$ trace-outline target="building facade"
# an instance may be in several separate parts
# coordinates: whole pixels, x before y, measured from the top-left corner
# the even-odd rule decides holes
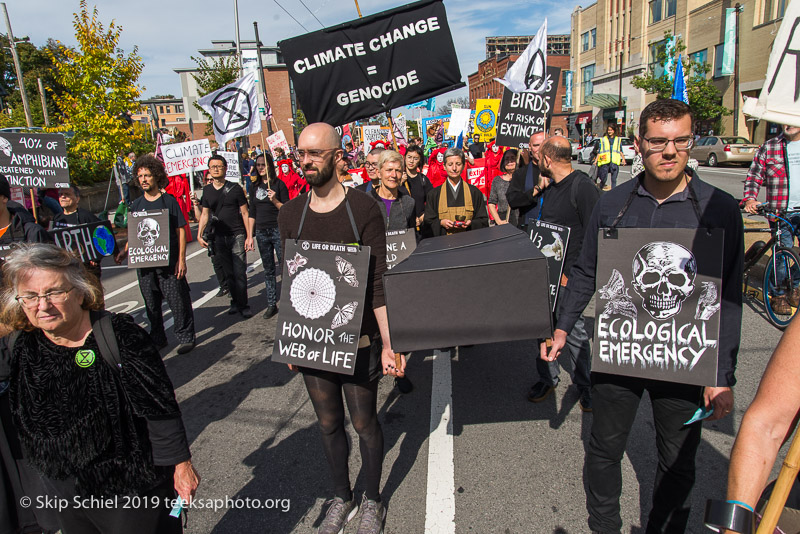
[[[494,56],[515,55],[521,55],[535,36],[536,35],[528,35],[526,36],[489,36],[485,38],[486,46],[486,60]],[[556,34],[547,36],[547,55],[570,55],[570,42],[571,38],[570,34]]]
[[[638,131],[638,117],[644,107],[655,99],[656,95],[634,87],[631,79],[650,70],[662,70],[656,59],[665,46],[667,34],[678,36],[686,46],[685,53],[711,67],[707,75],[722,94],[724,107],[733,110],[736,90],[733,77],[721,75],[726,9],[735,7],[735,0],[599,0],[586,8],[577,5],[571,17],[571,69],[573,73],[573,108],[569,118],[570,137],[579,138],[587,133],[600,134],[609,122],[620,122],[617,112],[622,110],[625,133],[632,134]],[[758,96],[766,75],[767,61],[779,22],[785,10],[788,0],[756,0],[745,3],[739,17],[739,64],[738,131],[734,132],[734,121],[732,115],[721,117],[722,133],[746,137],[755,142],[761,142],[775,126],[747,120],[741,113],[742,95]],[[698,133],[705,133],[709,124],[697,124]]]

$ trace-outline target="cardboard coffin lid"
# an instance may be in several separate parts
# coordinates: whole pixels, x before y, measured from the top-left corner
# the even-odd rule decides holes
[[[546,259],[523,232],[508,224],[490,228],[424,240],[409,257],[383,276],[392,345],[395,352],[548,337],[552,332]]]

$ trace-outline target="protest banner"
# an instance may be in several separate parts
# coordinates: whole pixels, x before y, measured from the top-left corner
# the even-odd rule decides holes
[[[9,133],[3,132],[0,136],[0,173],[6,176],[10,186],[23,187],[58,188],[69,186],[69,176],[65,137],[61,134]]]
[[[111,225],[108,221],[102,221],[66,227],[56,227],[48,232],[58,247],[76,252],[83,262],[94,261],[100,262],[104,257],[113,255],[117,249],[115,238]]]
[[[496,137],[497,119],[497,115],[500,107],[501,99],[477,99],[476,104],[473,133],[480,135],[480,142],[487,142]]]
[[[721,279],[724,230],[663,228],[621,228],[616,230],[600,230],[598,245],[596,318],[592,371],[597,372],[705,386],[716,386],[721,297]]]
[[[130,212],[128,216],[128,238],[129,242],[128,255],[128,268],[131,269],[168,266],[170,255],[169,217],[167,209],[146,211]]]
[[[222,147],[231,139],[261,132],[261,122],[258,112],[258,100],[256,88],[256,76],[251,71],[238,80],[218,90],[204,96],[197,101],[197,105],[212,117],[212,123],[216,141]]]
[[[23,187],[18,187],[12,186],[10,188],[11,196],[10,200],[18,203],[24,206],[25,204],[25,196]]]
[[[386,248],[387,252],[386,259],[386,263],[387,269],[391,269],[404,260],[416,249],[417,243],[415,229],[411,229],[386,232]]]
[[[569,240],[570,228],[539,220],[535,220],[530,228],[530,239],[548,260],[548,275],[550,290],[551,309],[555,311],[564,263]]]
[[[398,146],[408,144],[407,139],[407,121],[405,116],[399,115],[393,119],[395,137],[397,142]]]
[[[448,125],[447,132],[447,136],[457,139],[459,136],[467,134],[469,126],[472,110],[459,108],[453,108],[451,115],[451,119]]]
[[[285,136],[282,130],[278,130],[276,133],[270,136],[266,139],[268,146],[272,154],[274,159],[280,159],[276,153],[276,148],[281,148],[284,152],[284,157],[288,156],[290,152],[290,148]]]
[[[226,180],[231,182],[240,183],[241,175],[239,164],[238,152],[230,152],[218,151],[217,154],[225,158],[227,166]]]
[[[272,358],[274,362],[285,363],[349,375],[354,375],[356,354],[360,344],[360,332],[369,273],[370,247],[309,241],[286,240],[281,295],[282,304],[278,316]]]
[[[391,138],[390,129],[387,127],[373,125],[361,126],[363,145],[363,151],[366,156],[372,148],[371,144],[376,141],[384,141],[387,143],[387,147],[391,147]]]
[[[359,168],[348,169],[348,173],[349,173],[356,184],[354,185],[359,185],[364,183],[364,173],[366,172],[365,168],[361,167]]]
[[[501,146],[520,148],[527,148],[531,134],[536,130],[548,131],[551,117],[555,104],[555,98],[560,80],[560,68],[549,66],[547,70],[547,91],[544,95],[531,92],[519,93],[514,93],[507,89],[504,90],[498,118],[497,133],[497,144]]]
[[[166,172],[168,176],[173,176],[186,173],[208,169],[208,159],[212,156],[210,144],[207,138],[199,140],[173,144],[161,145],[161,152],[164,160]]]
[[[459,65],[442,0],[423,0],[335,26],[278,42],[301,107],[309,122],[326,122],[332,125],[339,125],[385,112],[463,87]]]
[[[486,184],[486,177],[485,158],[475,158],[475,166],[470,166],[465,169],[465,179],[472,185],[479,188],[483,192],[485,197],[488,198],[489,194]]]

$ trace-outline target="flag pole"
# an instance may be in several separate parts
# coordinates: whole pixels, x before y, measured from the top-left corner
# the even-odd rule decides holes
[[[393,145],[395,151],[398,151],[398,147],[396,138],[394,130],[394,123],[390,111],[387,111],[386,114],[390,127],[391,136]]]

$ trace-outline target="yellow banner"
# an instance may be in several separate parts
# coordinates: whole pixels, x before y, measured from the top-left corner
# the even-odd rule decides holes
[[[478,99],[476,103],[476,111],[474,121],[474,127],[473,134],[480,134],[480,142],[487,142],[496,137],[497,118],[499,111],[501,99]]]

